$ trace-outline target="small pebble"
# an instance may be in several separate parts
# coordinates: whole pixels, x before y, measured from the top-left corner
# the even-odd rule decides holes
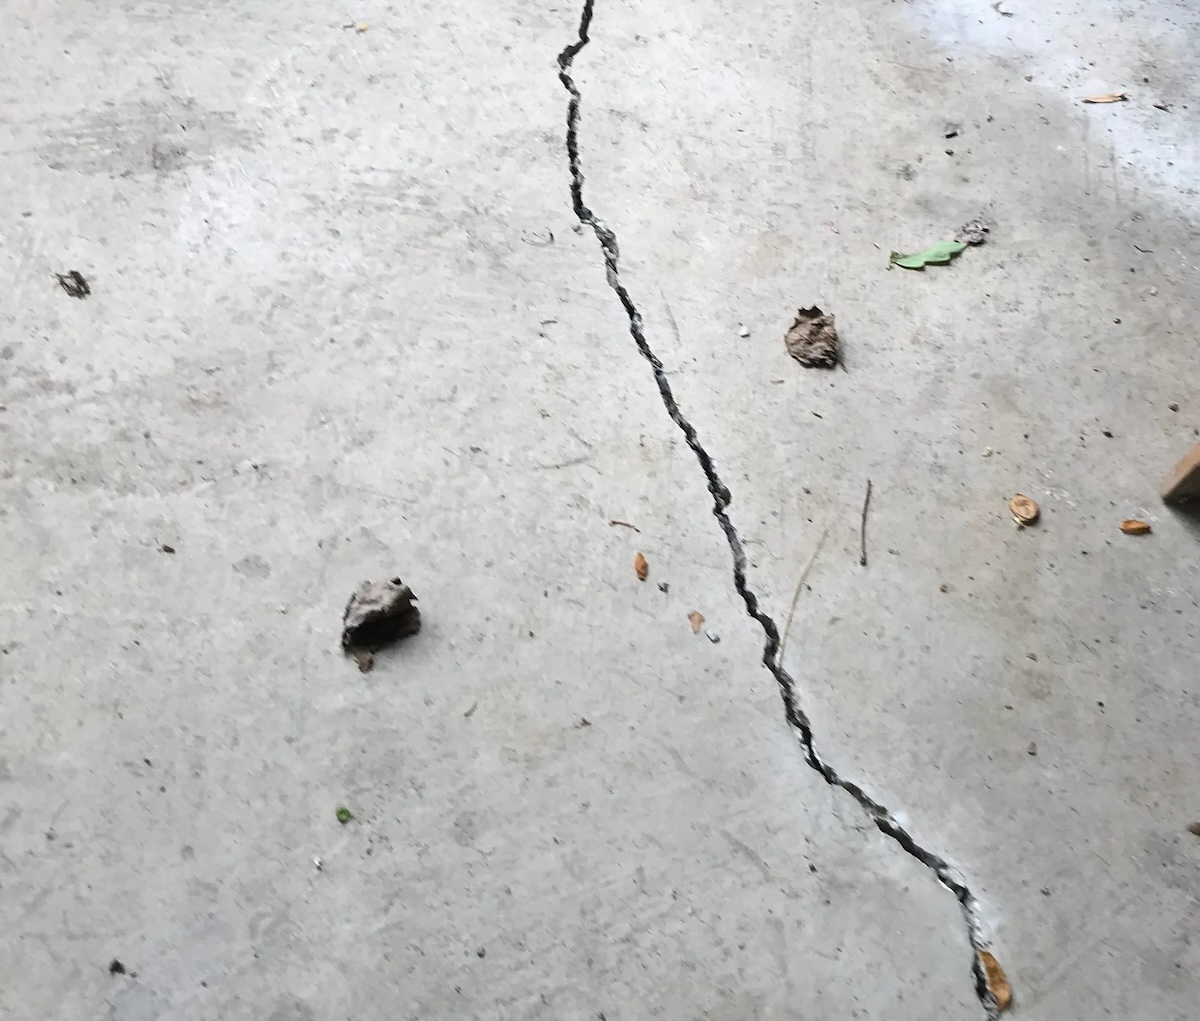
[[[1027,747],[1027,754],[1031,756],[1037,756],[1037,747],[1036,742],[1031,741]]]
[[[742,339],[750,337],[750,332],[749,328],[743,325],[739,329],[738,334]]]
[[[1158,293],[1158,287],[1151,287],[1149,293],[1152,296],[1156,296]]]
[[[719,634],[713,631],[706,631],[706,636],[711,643],[716,644],[720,643],[720,638]]]
[[[981,457],[987,458],[991,457],[994,451],[991,447],[985,447],[981,453]]]
[[[1118,317],[1117,317],[1112,320],[1114,324],[1121,324],[1122,320]]]

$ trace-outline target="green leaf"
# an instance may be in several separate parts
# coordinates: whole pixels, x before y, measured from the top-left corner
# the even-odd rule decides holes
[[[337,808],[336,813],[337,820],[340,824],[345,825],[353,819],[353,813],[347,808],[343,806]]]
[[[941,241],[920,252],[909,254],[905,254],[893,251],[889,258],[889,263],[905,268],[921,270],[928,264],[943,264],[948,263],[968,246],[964,243],[955,241]]]

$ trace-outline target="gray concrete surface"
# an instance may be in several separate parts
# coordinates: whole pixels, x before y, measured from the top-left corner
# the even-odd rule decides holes
[[[1195,369],[1197,18],[1182,6],[955,2],[638,5],[598,0],[585,46],[568,54],[586,229],[573,210],[559,53],[578,38],[582,8],[527,3],[378,6],[12,3],[0,49],[0,259],[0,561],[6,581],[0,624],[0,1013],[16,1018],[255,1018],[953,1019],[983,1017],[970,944],[990,946],[1013,979],[1015,1018],[1186,1018],[1200,988],[1191,920],[1197,907],[1196,602],[1199,526],[1156,505],[1156,479],[1200,429]],[[421,598],[425,629],[360,675],[336,647],[341,606],[359,580],[401,574]],[[848,370],[824,375],[789,361],[781,340],[795,307],[818,302],[838,315]],[[887,251],[934,241],[984,209],[997,223],[989,243],[923,275],[886,269]],[[798,604],[781,672],[765,669],[800,570],[826,526],[830,533]],[[1018,533],[1004,511],[1015,490],[1040,500],[1043,523]],[[778,680],[813,727],[813,757],[787,719]],[[868,567],[858,566],[859,505],[872,478]],[[90,298],[68,298],[53,276],[74,268],[91,280]],[[1127,88],[1130,103],[1085,108],[1080,95]],[[1115,527],[1129,515],[1152,520],[1153,535],[1132,540]],[[813,763],[881,805],[875,819]],[[723,531],[709,486],[717,478],[732,497]],[[620,242],[616,274],[596,238]]]

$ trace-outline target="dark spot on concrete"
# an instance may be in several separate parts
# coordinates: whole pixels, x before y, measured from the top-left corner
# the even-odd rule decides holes
[[[244,576],[264,579],[270,576],[271,569],[268,563],[260,556],[256,554],[249,554],[234,564],[234,570]]]

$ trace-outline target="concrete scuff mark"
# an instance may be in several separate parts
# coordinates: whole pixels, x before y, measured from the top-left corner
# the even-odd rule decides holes
[[[607,281],[627,314],[630,333],[642,358],[650,365],[666,413],[684,436],[704,475],[713,503],[712,509],[732,555],[734,585],[750,617],[759,624],[764,636],[762,663],[774,677],[782,699],[786,720],[799,740],[806,763],[830,785],[841,789],[853,798],[878,829],[926,867],[958,901],[972,950],[972,975],[976,994],[991,1020],[999,1013],[980,954],[988,946],[983,936],[977,900],[966,882],[947,860],[918,843],[886,806],[872,797],[861,785],[843,776],[817,752],[812,725],[798,698],[796,682],[782,665],[780,632],[774,620],[760,608],[758,598],[747,579],[744,545],[728,511],[732,497],[695,428],[678,405],[661,361],[646,338],[642,316],[619,274],[619,247],[616,235],[586,204],[583,197],[584,178],[579,143],[579,127],[582,97],[571,73],[574,60],[588,43],[596,0],[584,0],[576,39],[563,48],[557,58],[559,79],[569,96],[566,137],[573,211],[583,226],[591,229],[600,245],[605,264]]]

